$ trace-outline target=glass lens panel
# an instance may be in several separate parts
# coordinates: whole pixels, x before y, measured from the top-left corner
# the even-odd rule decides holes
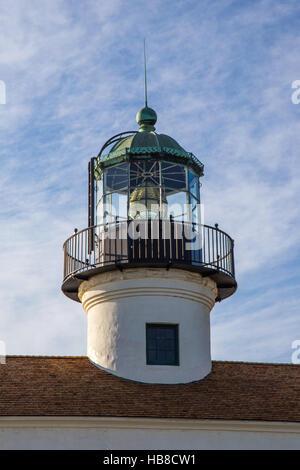
[[[199,200],[199,178],[195,176],[193,172],[190,169],[189,171],[189,181],[190,191],[193,196],[197,199]]]
[[[174,164],[170,162],[162,162],[161,166],[162,170],[162,183],[163,187],[167,189],[167,194],[184,190],[186,190],[186,167],[182,165]]]
[[[199,201],[192,196],[190,198],[191,207],[190,205],[191,215],[191,222],[196,224],[200,224],[200,206]]]
[[[160,202],[160,186],[153,187],[149,186],[140,186],[135,188],[131,188],[129,214],[130,218],[134,219],[138,218],[142,219],[159,218]]]
[[[127,221],[127,194],[112,193],[112,204],[113,208],[112,213],[117,215],[119,219],[126,219]]]
[[[188,220],[187,199],[187,193],[185,192],[179,192],[177,193],[171,194],[167,196],[167,198],[168,216],[172,215],[174,219],[179,220]]]
[[[103,223],[109,223],[114,222],[116,217],[116,213],[114,211],[113,213],[112,200],[112,195],[110,194],[106,195],[105,195],[103,199]]]
[[[159,185],[159,163],[155,161],[138,161],[140,162],[131,163],[130,168],[130,184],[131,188],[133,187],[146,186],[154,186]]]
[[[113,222],[117,219],[127,219],[127,194],[123,194],[117,192],[108,194],[104,197],[103,212],[104,223]]]
[[[96,224],[98,225],[103,223],[103,197],[98,201],[96,209]]]
[[[100,179],[96,182],[96,199],[97,205],[103,196],[103,174]]]
[[[111,168],[108,168],[105,172],[105,192],[108,193],[114,191],[126,191],[128,186],[128,164],[125,163]]]

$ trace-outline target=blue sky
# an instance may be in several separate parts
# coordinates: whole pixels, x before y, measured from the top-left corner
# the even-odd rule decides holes
[[[147,39],[149,104],[158,114],[157,131],[171,135],[188,151],[192,152],[205,164],[205,175],[202,180],[202,200],[205,205],[205,223],[212,225],[216,222],[236,240],[236,271],[239,288],[234,296],[216,305],[212,313],[212,359],[269,362],[291,362],[291,342],[300,338],[299,261],[300,106],[292,103],[292,82],[300,79],[300,7],[297,1],[267,1],[121,0],[84,1],[60,0],[0,0],[0,79],[6,83],[7,103],[0,106],[1,205],[0,210],[1,269],[0,274],[1,297],[0,340],[5,341],[7,354],[86,355],[86,317],[80,305],[64,297],[60,290],[62,275],[62,244],[75,228],[87,227],[87,164],[108,138],[121,131],[136,129],[135,114],[143,106],[143,38]]]

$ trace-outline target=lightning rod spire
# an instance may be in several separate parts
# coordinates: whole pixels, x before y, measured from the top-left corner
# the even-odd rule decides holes
[[[145,100],[145,107],[148,107],[147,102],[147,76],[146,59],[146,41],[144,37],[144,82]]]

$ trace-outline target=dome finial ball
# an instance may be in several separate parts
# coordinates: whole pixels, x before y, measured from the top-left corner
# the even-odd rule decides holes
[[[140,127],[140,130],[154,130],[154,124],[156,123],[157,119],[157,115],[155,111],[147,106],[146,106],[139,110],[136,116],[136,120]]]

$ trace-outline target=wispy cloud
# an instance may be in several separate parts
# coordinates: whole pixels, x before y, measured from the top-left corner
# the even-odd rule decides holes
[[[293,335],[300,336],[298,280],[290,275],[297,272],[299,229],[298,213],[299,189],[299,106],[291,104],[291,83],[299,78],[300,8],[296,1],[284,2],[261,1],[241,2],[193,1],[105,1],[66,2],[59,0],[32,0],[29,9],[26,0],[15,0],[13,4],[1,1],[0,36],[0,79],[5,81],[7,89],[7,104],[0,107],[1,204],[0,215],[2,249],[0,339],[7,341],[7,353],[31,354],[85,354],[85,316],[80,305],[67,300],[60,291],[62,268],[62,243],[76,227],[85,228],[87,207],[87,162],[113,133],[136,128],[135,113],[143,104],[143,37],[147,38],[149,81],[149,101],[158,113],[157,131],[170,134],[205,164],[202,192],[207,223],[217,223],[235,238],[239,289],[234,297],[215,307],[212,324],[213,354],[215,358],[272,361],[290,360],[290,343]]]

